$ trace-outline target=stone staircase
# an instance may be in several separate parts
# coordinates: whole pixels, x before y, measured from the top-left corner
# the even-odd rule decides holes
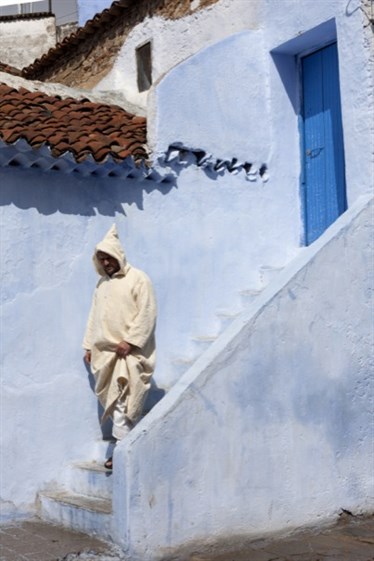
[[[216,315],[218,327],[214,334],[209,334],[199,335],[191,337],[192,346],[192,350],[188,356],[180,357],[173,361],[173,366],[180,376],[186,372],[206,349],[218,339],[221,334],[240,314],[252,304],[269,284],[283,269],[283,267],[267,266],[263,266],[259,268],[258,284],[254,287],[249,288],[239,291],[239,298],[240,303],[234,310],[221,310],[217,311]]]
[[[38,501],[40,518],[93,535],[110,540],[112,531],[112,473],[103,467],[104,459],[112,455],[113,444],[108,440],[99,440],[93,450],[94,460],[77,462],[67,467],[65,481],[60,485],[50,484],[47,489],[39,493]],[[201,354],[215,342],[223,331],[246,309],[256,300],[272,279],[278,275],[282,268],[264,267],[259,270],[259,283],[257,287],[244,290],[239,293],[240,308],[233,311],[222,310],[216,313],[219,326],[216,334],[191,337],[193,351],[188,357],[175,360],[173,365],[181,375],[189,369]],[[151,396],[149,409],[159,400],[160,396],[154,400]],[[156,388],[159,393],[161,388]],[[165,393],[162,389],[161,396]]]
[[[101,448],[102,456],[100,460],[77,462],[66,467],[66,477],[64,483],[58,486],[50,484],[47,489],[40,493],[38,499],[38,510],[41,518],[88,534],[95,535],[101,538],[110,540],[112,532],[112,472],[104,468],[103,459],[111,454],[111,444],[104,440],[97,446],[98,452]]]

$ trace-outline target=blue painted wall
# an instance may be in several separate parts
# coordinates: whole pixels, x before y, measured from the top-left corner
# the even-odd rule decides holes
[[[278,205],[269,183],[247,181],[245,174],[212,175],[194,166],[187,168],[175,166],[176,183],[163,184],[130,180],[86,178],[34,170],[19,171],[13,168],[0,168],[0,203],[2,227],[1,251],[2,277],[2,336],[1,355],[3,390],[2,426],[10,429],[1,431],[3,454],[3,513],[9,516],[32,508],[37,490],[47,482],[62,477],[64,466],[72,460],[93,457],[95,440],[101,437],[96,400],[91,389],[92,381],[82,361],[81,343],[92,294],[97,278],[91,259],[94,247],[115,220],[130,263],[146,271],[154,282],[159,308],[157,333],[158,357],[155,379],[157,386],[170,386],[181,376],[180,361],[192,359],[196,351],[192,336],[210,336],[220,329],[219,311],[234,313],[241,307],[240,290],[256,287],[260,280],[259,268],[263,263],[280,265],[297,251],[297,227],[282,218],[282,206]],[[277,237],[269,235],[268,224],[278,224]],[[21,448],[25,461],[17,462]],[[254,244],[254,230],[259,238]]]

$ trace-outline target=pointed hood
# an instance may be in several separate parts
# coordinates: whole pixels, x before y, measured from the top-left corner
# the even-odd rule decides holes
[[[121,244],[118,236],[117,229],[114,223],[107,233],[102,241],[96,245],[95,250],[93,257],[93,261],[98,274],[102,276],[107,276],[102,266],[97,258],[97,252],[100,251],[104,252],[112,256],[118,261],[120,265],[120,269],[115,275],[121,274],[125,275],[127,273],[129,266],[127,262],[124,250]]]

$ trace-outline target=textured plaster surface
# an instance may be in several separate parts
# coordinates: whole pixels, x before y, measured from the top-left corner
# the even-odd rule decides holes
[[[35,59],[40,57],[56,44],[56,26],[54,16],[49,18],[9,21],[0,22],[0,44],[1,62],[15,67],[20,69],[32,63]]]
[[[341,509],[353,512],[370,512],[374,506],[371,495],[372,486],[371,405],[373,400],[372,317],[373,238],[372,233],[373,203],[365,197],[336,222],[312,247],[308,248],[280,275],[278,280],[261,299],[227,330],[221,340],[188,372],[165,398],[115,451],[114,505],[118,536],[132,558],[143,560],[161,558],[183,544],[197,542],[208,545],[212,540],[237,535],[256,535],[319,523],[334,518]]]

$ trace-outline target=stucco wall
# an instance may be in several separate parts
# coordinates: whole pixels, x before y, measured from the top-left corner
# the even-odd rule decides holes
[[[20,171],[10,168],[0,170],[2,302],[1,330],[2,334],[1,357],[3,386],[2,429],[4,501],[10,502],[4,510],[11,512],[13,507],[29,509],[37,490],[47,482],[60,479],[63,466],[71,460],[87,457],[91,454],[95,439],[101,437],[96,404],[82,360],[81,342],[92,294],[97,278],[91,262],[92,249],[115,220],[130,263],[145,270],[154,281],[159,307],[159,317],[157,330],[158,358],[155,380],[158,386],[169,387],[182,375],[175,361],[192,358],[196,351],[192,336],[211,335],[219,330],[218,311],[237,312],[241,304],[240,290],[258,286],[260,265],[284,265],[298,250],[298,215],[291,211],[297,204],[292,193],[286,195],[259,180],[248,181],[244,173],[236,175],[227,173],[214,179],[195,166],[184,169],[180,167],[175,184],[162,184],[113,179],[79,178],[58,173],[42,173],[34,170]],[[277,224],[276,231],[268,229],[268,224]],[[21,448],[25,459],[17,462]]]
[[[137,47],[150,40],[152,44],[152,78],[154,84],[171,69],[203,48],[239,31],[259,28],[262,0],[221,0],[206,8],[207,2],[195,3],[197,8],[193,13],[179,19],[169,19],[166,14],[155,14],[151,17],[145,17],[143,21],[134,26],[123,38],[123,44],[111,71],[95,86],[95,90],[105,90],[118,89],[124,92],[129,101],[147,107],[147,93],[138,93],[135,51]],[[219,65],[210,69],[216,75],[221,76],[222,71]],[[179,111],[184,108],[180,104]],[[219,63],[226,63],[223,59]]]
[[[218,540],[222,547],[234,539],[299,528],[305,524],[317,525],[336,518],[342,508],[357,513],[373,510],[372,487],[371,404],[373,397],[372,374],[371,287],[373,271],[372,203],[366,198],[352,207],[312,246],[304,251],[246,314],[229,328],[222,338],[181,380],[166,397],[115,451],[114,507],[118,538],[133,560],[161,559],[171,552],[178,558],[178,547],[199,544],[199,549]]]
[[[40,57],[56,44],[56,26],[54,17],[45,17],[37,19],[24,19],[5,21],[0,21],[0,44],[1,62],[5,63],[20,69],[32,63],[35,59]]]

